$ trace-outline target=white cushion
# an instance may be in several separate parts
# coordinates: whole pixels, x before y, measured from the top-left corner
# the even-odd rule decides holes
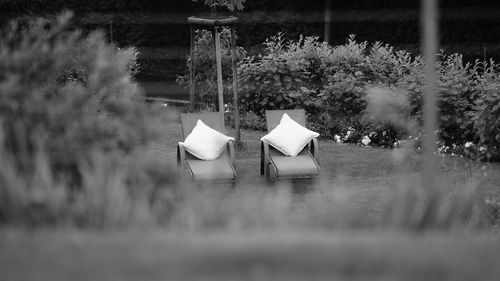
[[[304,127],[292,119],[285,113],[282,117],[279,124],[273,130],[260,139],[267,143],[275,148],[284,154],[288,156],[297,156],[308,143],[314,138],[318,137],[319,134]]]
[[[186,150],[198,158],[204,160],[216,160],[225,149],[227,142],[234,139],[223,134],[211,128],[204,123],[200,120],[198,120],[196,125],[193,129],[192,132],[188,135],[183,143]]]

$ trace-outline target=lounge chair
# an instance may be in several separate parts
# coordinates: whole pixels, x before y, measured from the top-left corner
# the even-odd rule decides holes
[[[313,178],[318,176],[320,172],[320,169],[317,156],[318,144],[317,138],[313,138],[302,150],[297,156],[288,156],[279,151],[272,146],[261,140],[261,161],[260,174],[266,176],[267,180],[271,180],[271,175],[272,173],[275,180],[305,178]],[[268,132],[272,131],[279,123],[284,113],[290,116],[296,122],[305,127],[306,123],[305,110],[301,109],[295,110],[270,110],[266,111],[266,123]]]
[[[233,141],[228,141],[225,151],[215,160],[202,160],[193,155],[186,150],[182,142],[178,142],[177,153],[177,164],[183,173],[186,169],[194,181],[195,182],[209,182],[213,183],[230,182],[236,182],[236,171],[234,167],[234,145]],[[210,127],[222,133],[225,133],[223,122],[219,113],[210,112],[208,113],[197,113],[181,114],[183,141],[188,136],[196,125],[197,121],[200,120]]]

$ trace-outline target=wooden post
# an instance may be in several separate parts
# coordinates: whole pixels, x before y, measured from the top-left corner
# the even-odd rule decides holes
[[[220,36],[219,27],[215,27],[214,29],[215,39],[215,49],[216,57],[217,81],[218,99],[219,111],[221,115],[222,120],[222,124],[224,124],[224,112],[223,91],[222,66],[221,55]]]
[[[195,31],[193,26],[191,24],[190,31],[190,85],[189,83],[190,99],[189,110],[192,111],[194,110],[195,94],[195,82],[196,84],[195,77]]]
[[[235,27],[231,25],[231,49],[232,65],[233,87],[233,96],[234,110],[234,114],[236,137],[236,143],[239,143],[241,141],[240,124],[239,108],[238,101],[238,95],[237,60],[237,56],[235,32]]]

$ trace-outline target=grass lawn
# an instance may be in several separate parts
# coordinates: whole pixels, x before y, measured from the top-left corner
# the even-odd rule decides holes
[[[287,212],[304,214],[310,211],[301,202],[312,200],[316,212],[322,208],[315,205],[315,198],[336,197],[346,193],[354,196],[356,208],[369,222],[377,211],[377,204],[392,193],[401,184],[417,184],[420,180],[419,172],[421,160],[419,155],[409,155],[401,161],[401,155],[392,150],[339,144],[320,141],[321,177],[315,181],[291,183],[286,190],[280,185],[266,185],[263,177],[259,175],[259,140],[264,132],[242,131],[243,148],[237,152],[236,164],[240,178],[236,190],[230,191],[239,200],[227,201],[196,201],[186,218],[210,221],[216,227],[183,228],[147,228],[118,231],[39,230],[35,232],[9,229],[0,230],[0,280],[36,280],[41,281],[76,280],[287,280],[500,280],[500,268],[496,265],[500,257],[500,238],[492,231],[451,231],[416,233],[384,228],[329,228],[322,225],[331,213],[304,217],[313,220],[297,228],[292,224],[282,225],[278,223],[282,218],[265,206],[266,198],[257,198],[257,205],[245,206],[250,194],[275,194],[282,190],[291,191],[285,204]],[[456,189],[472,184],[477,186],[481,196],[497,196],[500,177],[500,165],[477,163],[457,158],[440,158],[441,180]],[[165,125],[163,139],[149,149],[150,154],[175,165],[176,143],[181,140],[180,124],[175,123]],[[220,222],[223,216],[241,219],[243,227],[228,227],[231,223]],[[248,223],[243,219],[256,219],[248,213],[260,211],[258,222]],[[270,206],[280,205],[279,201],[270,201]],[[231,208],[224,209],[228,203],[234,204]],[[275,221],[266,226],[266,219]]]
[[[402,152],[395,150],[336,143],[324,141],[320,141],[319,148],[319,157],[321,169],[321,174],[319,178],[313,185],[298,189],[313,191],[315,186],[320,185],[324,188],[329,189],[346,188],[352,190],[379,192],[383,190],[391,191],[391,187],[400,184],[402,180],[407,183],[416,184],[420,183],[421,159],[420,155],[414,153],[402,158]],[[488,196],[496,196],[498,192],[498,182],[500,182],[500,165],[474,162],[456,157],[444,157],[439,159],[441,176],[442,181],[453,185],[472,184],[478,187],[479,192]],[[236,152],[236,167],[239,179],[239,186],[247,188],[265,186],[265,179],[260,174],[260,139],[266,132],[242,130],[242,136],[243,148]],[[176,161],[176,148],[177,142],[182,140],[181,127],[176,121],[165,125],[162,140],[150,149],[153,157],[159,157],[174,165]],[[235,135],[230,129],[227,135]]]

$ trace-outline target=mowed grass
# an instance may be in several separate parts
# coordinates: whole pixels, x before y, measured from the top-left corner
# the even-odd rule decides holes
[[[411,185],[420,185],[422,158],[417,152],[407,153],[403,150],[396,150],[361,146],[349,144],[340,144],[329,141],[319,141],[319,158],[321,169],[321,176],[312,183],[304,182],[302,190],[314,191],[318,185],[325,189],[346,189],[365,192],[385,190],[389,192],[394,188],[402,184]],[[480,193],[496,197],[499,191],[500,173],[500,165],[496,163],[490,164],[482,162],[476,162],[456,157],[439,157],[441,185],[474,185]],[[246,188],[256,187],[267,186],[264,176],[260,176],[260,138],[267,133],[261,131],[241,130],[242,147],[236,150],[236,167],[239,179],[237,187]],[[175,166],[176,160],[176,148],[177,142],[182,141],[181,125],[176,120],[165,125],[162,140],[149,149],[153,157],[159,157]],[[234,130],[228,129],[227,134],[231,136],[235,135]]]
[[[80,280],[364,280],[500,280],[500,268],[496,265],[500,257],[500,238],[494,230],[453,229],[419,232],[376,225],[381,216],[380,205],[402,185],[419,187],[421,159],[419,155],[385,149],[338,144],[324,141],[320,141],[320,154],[321,176],[317,180],[292,182],[285,185],[267,184],[259,172],[259,139],[265,132],[242,131],[243,146],[237,151],[236,164],[240,180],[234,190],[230,188],[221,193],[210,193],[211,186],[201,186],[193,197],[198,197],[181,206],[182,214],[172,219],[172,224],[163,228],[153,227],[100,231],[56,230],[38,230],[34,232],[12,229],[0,229],[0,280],[35,280],[39,281]],[[440,158],[440,181],[453,189],[474,185],[480,195],[486,198],[497,196],[500,177],[500,165],[477,163],[458,158]],[[180,123],[165,123],[163,138],[149,149],[151,156],[175,165],[176,143],[182,140]],[[353,206],[339,206],[339,213],[327,203],[338,204],[347,193]],[[347,224],[356,221],[357,227],[338,224],[342,217],[350,217],[350,210],[357,214],[349,218]]]

